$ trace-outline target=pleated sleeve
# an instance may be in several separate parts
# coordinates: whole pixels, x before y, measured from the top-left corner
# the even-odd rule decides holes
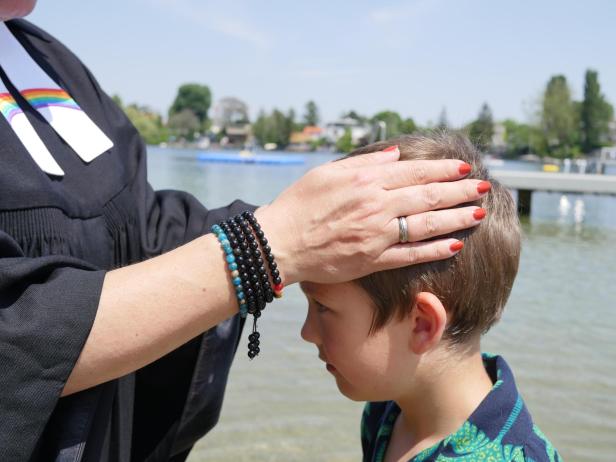
[[[31,453],[51,414],[88,336],[95,316],[105,273],[78,259],[62,256],[51,256],[36,258],[25,257],[21,249],[13,239],[4,232],[0,230],[0,417],[0,460],[12,461],[23,460]]]

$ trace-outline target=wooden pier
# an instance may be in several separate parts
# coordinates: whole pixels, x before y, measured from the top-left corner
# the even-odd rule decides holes
[[[518,191],[518,211],[520,215],[526,216],[530,215],[532,195],[533,191],[539,191],[584,194],[616,195],[616,175],[579,174],[515,171],[491,170],[491,175],[509,189],[514,189]]]

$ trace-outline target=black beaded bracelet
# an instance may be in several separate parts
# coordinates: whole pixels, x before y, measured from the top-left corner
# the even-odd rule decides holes
[[[259,245],[250,228],[249,222],[240,216],[234,217],[234,219],[245,238],[248,245],[245,258],[249,276],[256,294],[256,307],[248,312],[253,315],[253,328],[252,332],[249,336],[248,353],[249,358],[252,359],[258,355],[260,351],[259,345],[260,343],[259,337],[260,335],[257,330],[257,321],[261,314],[267,303],[267,288],[269,284],[267,273],[262,265],[263,261],[259,249]]]
[[[260,283],[263,293],[265,303],[258,305],[261,310],[265,308],[265,304],[273,302],[273,291],[270,284],[268,275],[263,258],[259,249],[259,242],[250,229],[251,223],[245,218],[238,220],[240,227],[244,233],[248,235],[249,244],[252,251],[253,267],[260,279]]]
[[[254,216],[251,212],[247,211],[226,221],[220,223],[212,228],[219,238],[227,256],[226,259],[232,269],[232,276],[240,304],[240,316],[246,317],[248,313],[253,315],[253,330],[249,336],[248,355],[251,360],[259,354],[260,335],[257,329],[257,321],[266,305],[282,295],[283,286],[279,271],[270,247],[262,229]],[[273,288],[270,282],[270,276],[273,283]],[[220,231],[224,237],[220,237]]]
[[[274,295],[278,298],[282,297],[283,286],[274,256],[271,251],[271,247],[268,245],[268,241],[252,212],[246,211],[242,215],[249,221],[262,248],[265,256],[267,260],[274,287],[272,288]]]
[[[244,272],[244,276],[249,280],[254,296],[256,304],[249,306],[248,312],[253,315],[264,308],[265,302],[263,295],[263,290],[260,278],[254,265],[254,237],[249,229],[246,229],[241,223],[241,217],[234,217],[234,231],[244,239],[242,247],[242,255],[244,262],[243,270]]]
[[[240,311],[241,316],[245,318],[248,313],[250,308],[256,306],[254,292],[252,288],[246,272],[246,267],[242,253],[242,244],[245,240],[241,233],[237,233],[225,222],[221,222],[219,225],[227,236],[236,260],[237,268],[237,276],[240,276],[242,290],[244,294],[246,303]]]

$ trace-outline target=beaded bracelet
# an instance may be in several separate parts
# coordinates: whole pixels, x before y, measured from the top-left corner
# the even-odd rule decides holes
[[[254,274],[258,278],[260,294],[258,294],[258,304],[257,308],[262,311],[265,307],[266,303],[270,303],[273,299],[273,292],[269,283],[269,279],[259,247],[259,243],[251,231],[249,222],[245,219],[240,217],[236,217],[235,220],[240,227],[249,244],[249,254],[253,254],[249,258],[249,271],[252,278]]]
[[[239,268],[241,276],[247,283],[248,287],[244,289],[252,295],[248,306],[248,313],[254,315],[262,304],[262,289],[259,283],[259,278],[254,267],[253,254],[246,234],[237,223],[233,222],[231,225],[234,232],[240,241],[240,247],[242,251],[242,263]]]
[[[240,314],[243,319],[247,316],[250,306],[255,304],[254,295],[248,279],[246,276],[245,271],[246,266],[243,261],[242,252],[240,245],[243,238],[243,236],[239,236],[239,240],[235,232],[229,227],[227,223],[224,222],[219,225],[227,236],[231,246],[234,255],[236,259],[235,262],[239,278],[240,277],[242,289],[246,303],[240,306]],[[231,275],[234,277],[235,273]]]
[[[266,258],[267,259],[271,277],[274,284],[273,289],[273,293],[276,298],[281,298],[282,296],[283,286],[279,271],[270,247],[261,228],[251,211],[247,211],[242,214],[250,223],[258,239]]]
[[[236,260],[236,256],[233,251],[231,244],[222,228],[218,225],[213,225],[212,229],[225,253],[225,258],[232,277],[232,282],[236,291],[236,295],[239,305],[240,313],[241,313],[247,310],[247,305],[246,301]]]
[[[228,264],[240,309],[240,316],[245,317],[249,314],[253,315],[253,331],[249,336],[248,355],[251,360],[259,354],[259,339],[260,335],[257,329],[257,319],[261,316],[261,312],[273,299],[282,297],[283,286],[274,256],[262,229],[253,214],[248,211],[212,227],[225,253],[225,257]],[[265,259],[269,270],[269,277],[266,267]],[[274,286],[270,285],[270,276]]]

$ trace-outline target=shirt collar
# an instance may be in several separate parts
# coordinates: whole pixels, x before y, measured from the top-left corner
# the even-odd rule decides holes
[[[417,461],[425,460],[436,453],[453,456],[472,453],[480,445],[496,442],[501,445],[512,444],[519,444],[526,439],[532,431],[533,425],[531,417],[518,392],[512,372],[505,360],[500,356],[484,353],[482,356],[485,368],[493,383],[492,389],[463,425],[456,431],[438,443],[415,456],[412,460]],[[381,425],[386,424],[392,425],[401,411],[397,404],[391,401],[384,413]],[[382,441],[385,439],[376,437]]]

